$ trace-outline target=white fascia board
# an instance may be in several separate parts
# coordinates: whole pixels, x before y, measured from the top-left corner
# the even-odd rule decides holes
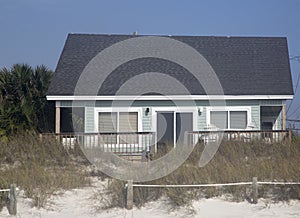
[[[154,95],[150,95],[148,96],[47,96],[47,100],[53,100],[57,101],[64,100],[73,100],[71,101],[78,100],[78,101],[85,100],[89,100],[93,101],[98,100],[243,100],[276,99],[292,99],[294,95],[174,95],[166,96]]]

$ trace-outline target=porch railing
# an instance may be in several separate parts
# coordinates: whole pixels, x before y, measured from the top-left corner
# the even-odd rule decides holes
[[[121,156],[141,156],[145,155],[148,157],[156,151],[156,136],[155,132],[103,132],[101,133],[62,133],[58,134],[46,133],[41,134],[41,138],[54,137],[62,143],[62,145],[68,148],[73,148],[77,144],[88,149],[99,148],[105,152],[112,152]],[[257,141],[262,141],[267,143],[280,142],[284,140],[291,141],[292,131],[272,130],[274,131],[230,131],[226,131],[187,131],[185,134],[185,141],[189,144],[195,144],[199,142],[209,143],[210,142],[231,141],[240,141],[244,142]]]
[[[105,152],[112,152],[119,155],[134,155],[153,154],[155,147],[155,132],[102,132],[100,133],[65,133],[53,134],[47,133],[41,134],[41,138],[54,137],[60,141],[65,147],[69,148],[73,148],[77,144],[82,147],[88,149],[96,148],[99,149],[99,148]]]
[[[262,141],[267,143],[280,142],[284,140],[287,140],[291,141],[291,131],[278,130],[266,131],[255,130],[247,131],[221,131],[215,130],[217,131],[190,131],[186,132],[186,139],[188,143],[192,143],[194,144],[198,142],[202,142],[207,143],[211,142],[230,141],[237,141],[248,142],[257,140],[258,141]]]

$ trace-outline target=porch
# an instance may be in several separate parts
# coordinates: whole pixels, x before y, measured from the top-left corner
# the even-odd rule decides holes
[[[42,140],[48,138],[54,137],[61,142],[63,146],[70,149],[74,149],[75,145],[78,145],[86,149],[94,149],[92,148],[100,149],[104,152],[112,152],[119,156],[132,160],[132,159],[147,160],[151,159],[154,154],[157,150],[156,132],[104,132],[102,133],[62,133],[58,134],[46,133],[40,135]],[[259,141],[267,143],[277,143],[286,140],[291,141],[292,134],[291,131],[281,130],[257,131],[253,130],[249,131],[217,131],[185,131],[185,142],[189,144],[203,143],[227,141],[237,141],[244,142]]]
[[[54,138],[60,142],[65,148],[70,149],[74,149],[76,145],[84,148],[85,149],[99,149],[104,152],[111,152],[117,155],[126,159],[135,160],[147,160],[151,159],[156,150],[155,143],[155,132],[103,132],[101,133],[46,133],[40,134],[41,140],[45,139]]]
[[[186,132],[186,139],[188,144],[202,142],[206,144],[212,142],[217,143],[223,141],[237,141],[244,142],[259,141],[267,143],[277,143],[281,142],[285,140],[291,141],[292,133],[291,131],[285,130],[274,130],[262,131],[258,130],[232,131],[228,130],[224,131],[220,131],[216,130],[217,131],[192,131]]]

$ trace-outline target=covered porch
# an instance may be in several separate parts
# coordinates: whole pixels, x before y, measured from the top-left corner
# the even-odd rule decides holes
[[[41,139],[54,138],[60,142],[65,148],[72,149],[77,145],[81,146],[85,149],[99,149],[105,152],[112,152],[119,156],[129,159],[150,160],[157,150],[156,133],[154,132],[107,132],[103,133],[64,133],[56,134],[46,133],[40,135]],[[278,143],[286,140],[291,142],[292,132],[289,130],[271,130],[265,131],[253,130],[249,131],[185,131],[185,143],[190,144],[215,142],[216,143],[223,141],[234,141],[245,142],[258,141],[266,143]]]
[[[277,106],[264,106],[264,105],[260,107],[260,118],[261,128],[259,128],[263,131],[280,130],[286,130],[286,106],[284,103],[283,105]]]

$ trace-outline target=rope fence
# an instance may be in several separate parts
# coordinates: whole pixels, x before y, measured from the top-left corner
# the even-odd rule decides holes
[[[16,186],[15,184],[11,184],[10,189],[0,189],[0,193],[3,192],[8,192],[8,202],[7,206],[9,214],[12,215],[16,215],[17,213],[17,208],[16,191]]]
[[[252,203],[255,204],[257,203],[258,195],[258,185],[300,185],[300,182],[267,182],[257,181],[257,177],[253,177],[252,182],[242,182],[230,183],[210,184],[200,184],[180,185],[158,185],[152,184],[154,185],[148,184],[134,184],[132,180],[129,180],[126,185],[125,183],[126,195],[126,208],[128,209],[132,209],[133,207],[133,187],[139,187],[160,188],[188,188],[209,187],[214,187],[233,186],[252,185]]]
[[[136,187],[145,187],[162,188],[188,188],[205,187],[209,187],[228,186],[233,186],[246,185],[250,185],[253,183],[251,182],[239,182],[237,183],[232,183],[214,184],[201,184],[183,185],[156,185],[138,184],[134,184],[131,186]],[[300,183],[294,182],[257,182],[257,184],[262,185],[300,185]],[[126,185],[127,187],[127,184]]]
[[[189,188],[204,187],[208,187],[225,186],[231,186],[246,185],[250,185],[253,183],[251,182],[240,182],[238,183],[233,183],[215,184],[201,184],[183,185],[154,185],[138,184],[134,184],[131,186],[136,187],[149,187],[166,188]]]
[[[0,188],[0,192],[9,192],[11,190],[9,189],[3,189],[1,190]]]
[[[300,185],[300,182],[257,182],[258,184],[265,185]]]

